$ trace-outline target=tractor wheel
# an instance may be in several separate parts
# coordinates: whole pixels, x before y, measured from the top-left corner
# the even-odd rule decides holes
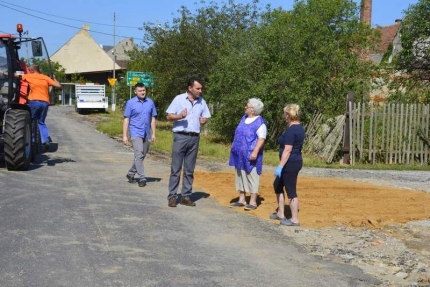
[[[36,119],[32,121],[32,139],[31,158],[31,162],[33,162],[34,163],[38,154],[40,153],[41,141],[40,133],[39,128],[38,122]]]
[[[12,109],[6,113],[4,125],[4,150],[6,166],[8,170],[26,170],[30,164],[31,154],[31,121],[30,114],[27,110]]]

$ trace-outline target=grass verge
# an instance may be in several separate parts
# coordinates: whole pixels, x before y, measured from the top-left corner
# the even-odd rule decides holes
[[[344,165],[339,163],[327,164],[324,160],[307,155],[304,155],[304,166],[309,167],[332,168],[375,169],[373,170],[430,170],[430,167],[417,165],[393,165],[379,164],[373,165],[369,164],[357,163],[353,166]],[[226,162],[229,157],[231,144],[221,144],[216,137],[209,135],[202,135],[200,140],[199,151],[199,157],[209,161],[219,161]],[[110,111],[104,114],[93,114],[90,116],[102,116],[101,120],[97,125],[96,129],[110,136],[118,136],[122,135],[122,124],[123,120],[122,111],[118,110],[114,112]],[[151,145],[151,149],[164,153],[170,153],[172,145],[172,123],[164,121],[157,121],[156,142]],[[264,156],[264,165],[276,166],[279,162],[278,151],[265,149]]]

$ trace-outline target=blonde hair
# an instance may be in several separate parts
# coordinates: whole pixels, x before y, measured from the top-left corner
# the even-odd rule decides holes
[[[294,121],[299,119],[300,117],[300,109],[299,105],[295,104],[289,104],[284,107],[284,113],[288,115],[290,120]]]

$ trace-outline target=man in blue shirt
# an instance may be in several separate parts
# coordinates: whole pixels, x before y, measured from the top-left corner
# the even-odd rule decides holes
[[[198,152],[200,133],[200,125],[206,124],[207,120],[211,115],[205,100],[201,97],[202,93],[202,86],[201,81],[193,77],[188,80],[186,92],[175,97],[166,111],[167,115],[167,120],[173,121],[173,141],[172,154],[171,173],[169,182],[168,207],[177,207],[176,200],[182,166],[184,166],[181,195],[181,204],[188,206],[194,206],[196,205],[190,198],[194,176],[193,177]]]
[[[129,131],[134,151],[134,161],[126,176],[130,184],[135,182],[134,176],[137,172],[138,176],[137,182],[140,187],[146,186],[146,178],[144,168],[143,161],[149,149],[150,142],[156,142],[156,119],[157,113],[154,101],[146,96],[146,86],[142,83],[137,83],[134,88],[134,92],[136,96],[127,101],[124,112],[123,131],[123,143],[127,145],[128,141],[127,131]]]

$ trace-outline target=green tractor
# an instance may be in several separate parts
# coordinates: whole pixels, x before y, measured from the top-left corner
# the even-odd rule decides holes
[[[27,104],[29,88],[28,83],[14,76],[17,74],[24,74],[29,72],[24,61],[20,60],[19,53],[22,43],[31,42],[33,57],[42,57],[44,48],[46,55],[46,59],[51,67],[49,58],[43,38],[26,38],[22,37],[23,28],[21,24],[17,24],[18,37],[10,34],[0,34],[0,159],[3,154],[6,166],[8,170],[15,170],[19,171],[28,169],[30,163],[34,161],[41,148],[40,137],[37,120],[32,120],[30,108]],[[51,97],[55,97],[54,90],[52,89]],[[52,69],[50,69],[51,75],[52,78]]]

